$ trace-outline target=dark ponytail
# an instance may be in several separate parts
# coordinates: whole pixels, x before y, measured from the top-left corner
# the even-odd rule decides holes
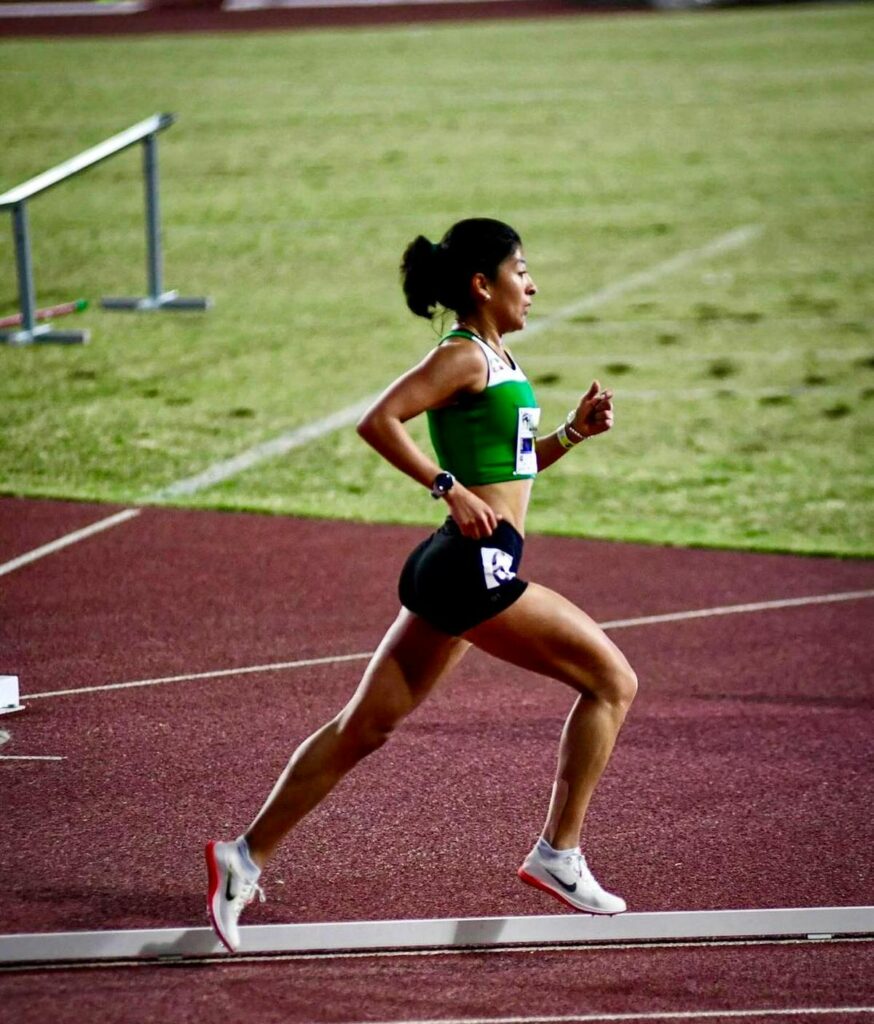
[[[424,235],[418,235],[408,246],[403,255],[401,265],[402,284],[408,307],[414,314],[429,319],[433,317],[438,301],[438,259],[439,247],[430,242]]]
[[[402,284],[408,307],[416,315],[432,320],[439,305],[462,316],[472,311],[473,301],[469,290],[473,274],[482,273],[490,280],[495,279],[499,265],[521,246],[521,239],[515,230],[502,222],[486,218],[474,218],[457,222],[444,236],[439,245],[435,245],[422,235],[417,236],[405,250],[401,263]]]

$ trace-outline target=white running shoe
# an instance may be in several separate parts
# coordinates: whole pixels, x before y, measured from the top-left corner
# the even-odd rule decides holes
[[[257,875],[253,878],[243,863],[235,843],[211,841],[206,846],[205,854],[208,872],[208,889],[207,908],[212,927],[229,952],[236,952],[240,943],[238,920],[243,910],[258,894],[262,903],[265,899],[263,891],[257,883]]]
[[[542,856],[535,845],[518,871],[518,877],[524,882],[548,893],[575,910],[596,914],[616,915],[626,911],[626,902],[620,897],[605,891],[593,876],[582,853],[576,849],[559,858],[551,859]]]

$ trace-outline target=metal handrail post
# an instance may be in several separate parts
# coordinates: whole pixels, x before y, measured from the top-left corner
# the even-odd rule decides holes
[[[147,269],[149,298],[156,303],[160,300],[163,288],[162,278],[163,274],[160,228],[160,218],[157,141],[155,134],[150,134],[143,141],[143,166],[145,193],[147,257]]]
[[[143,151],[143,169],[145,196],[147,295],[143,297],[103,297],[100,304],[104,309],[150,311],[162,309],[177,309],[202,310],[211,307],[211,299],[180,297],[177,290],[163,290],[163,259],[160,230],[160,212],[157,131],[167,125],[161,124],[152,132],[142,137]]]
[[[15,245],[20,307],[22,318],[22,331],[17,333],[32,335],[36,324],[35,305],[35,291],[33,277],[28,218],[26,203],[23,201],[14,205],[12,212],[13,230]]]
[[[28,215],[26,199],[22,198],[10,205],[15,248],[21,322],[19,326],[9,331],[0,331],[0,342],[16,345],[24,345],[36,342],[80,343],[88,339],[88,331],[58,331],[48,324],[38,324],[37,318],[34,280]]]

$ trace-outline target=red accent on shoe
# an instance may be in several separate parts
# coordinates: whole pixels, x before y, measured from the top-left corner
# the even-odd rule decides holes
[[[596,916],[617,916],[617,914],[591,909],[584,909],[571,903],[562,895],[557,891],[538,879],[526,872],[522,866],[517,870],[517,876],[521,881],[550,895],[577,913],[584,913]]]
[[[230,954],[237,952],[228,942],[220,927],[213,908],[214,901],[219,889],[220,875],[215,855],[216,840],[210,840],[205,849],[205,856],[208,873],[207,911],[211,925],[217,936]]]

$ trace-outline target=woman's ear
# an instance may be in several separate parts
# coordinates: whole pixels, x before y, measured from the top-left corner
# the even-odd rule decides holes
[[[481,302],[487,301],[491,298],[490,289],[490,283],[486,275],[481,272],[478,272],[473,275],[471,282],[471,293],[473,298]]]

